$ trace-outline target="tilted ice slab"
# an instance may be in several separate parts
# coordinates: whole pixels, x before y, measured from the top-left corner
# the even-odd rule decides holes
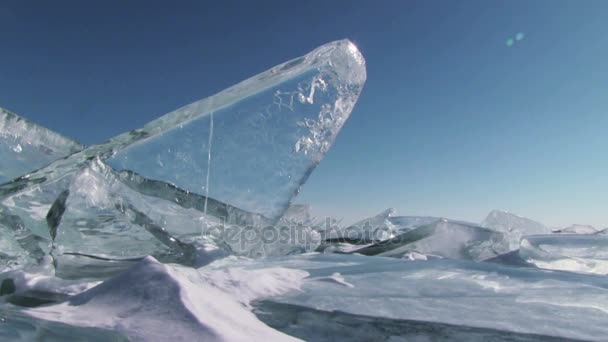
[[[548,269],[587,273],[608,274],[608,236],[601,234],[548,234],[546,235],[535,235],[522,238],[519,254],[522,259],[538,267]]]
[[[70,155],[83,149],[84,146],[36,124],[4,109],[0,108],[0,184],[4,183],[29,172],[45,166],[58,159]]]
[[[366,218],[346,227],[338,227],[336,224],[326,228],[323,232],[323,240],[327,243],[339,243],[366,244],[389,239],[394,236],[393,225],[389,220],[395,213],[394,208],[389,208],[374,216]]]
[[[187,106],[150,123],[136,133],[143,136],[138,141],[116,151],[107,162],[117,170],[131,170],[147,178],[165,181],[185,190],[207,196],[245,210],[263,215],[271,219],[278,219],[287,208],[290,201],[331,146],[338,132],[352,111],[366,79],[365,62],[357,48],[350,41],[338,41],[323,46],[302,57],[280,65],[209,98]]]
[[[31,249],[48,251],[52,231],[61,219],[61,209],[72,180],[96,158],[108,164],[121,174],[131,175],[129,186],[147,194],[232,222],[243,223],[242,216],[248,216],[246,223],[255,216],[255,222],[266,224],[276,223],[300,188],[331,146],[336,136],[353,109],[366,79],[365,60],[351,41],[343,40],[324,45],[304,56],[275,67],[210,97],[181,108],[147,124],[143,128],[128,132],[55,161],[47,166],[0,185],[0,203],[3,216],[19,217],[13,227],[23,227],[24,234],[37,241]],[[262,241],[248,246],[257,255],[266,253]],[[232,209],[219,212],[210,210],[214,203]],[[65,150],[76,151],[71,142],[66,142]],[[2,163],[1,171],[8,175],[13,173]],[[6,245],[17,246],[16,241],[8,241]]]
[[[508,245],[502,234],[489,229],[462,222],[441,219],[436,222],[413,229],[391,239],[380,242],[352,252],[365,255],[373,255],[402,258],[410,258],[412,252],[457,259],[478,260],[483,260],[494,257],[508,251]]]
[[[307,340],[339,338],[345,334],[348,326],[352,324],[354,329],[364,323],[368,329],[358,330],[362,334],[353,336],[354,340],[382,340],[403,335],[431,340],[461,336],[466,340],[485,340],[526,341],[551,340],[551,336],[567,339],[602,340],[608,332],[608,279],[602,276],[585,275],[528,268],[507,267],[488,263],[443,259],[427,261],[406,261],[387,258],[337,254],[316,254],[253,262],[247,267],[261,269],[279,266],[304,270],[310,274],[304,281],[299,290],[273,297],[258,304],[261,309],[260,317],[277,316],[263,319],[271,326]],[[515,334],[538,334],[546,336],[524,336]],[[492,331],[476,330],[466,328],[484,328]],[[412,335],[415,330],[420,336]]]
[[[440,217],[418,216],[393,216],[388,219],[394,226],[395,234],[400,234],[422,226],[434,223],[442,219]]]
[[[519,246],[521,237],[526,235],[543,234],[549,233],[551,230],[541,223],[505,211],[495,210],[490,212],[481,225],[499,232],[503,233],[509,241],[509,248],[512,250],[516,250]]]

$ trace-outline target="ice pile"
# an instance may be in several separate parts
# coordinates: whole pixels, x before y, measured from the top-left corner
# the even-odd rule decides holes
[[[369,341],[431,340],[510,341],[603,340],[608,332],[608,236],[593,227],[578,225],[552,231],[540,223],[502,211],[494,211],[480,224],[427,216],[398,216],[392,208],[348,226],[330,218],[319,223],[308,206],[291,203],[302,185],[329,148],[355,105],[366,78],[365,60],[350,41],[337,41],[323,46],[298,59],[280,65],[220,93],[167,114],[140,129],[122,134],[99,145],[85,147],[6,111],[0,111],[0,243],[0,340],[5,341],[131,341],[340,340]]]
[[[337,41],[320,47],[307,55],[277,66],[221,92],[165,115],[139,129],[122,134],[103,143],[86,148],[5,111],[0,112],[0,143],[8,164],[2,163],[2,173],[6,180],[21,176],[0,186],[0,208],[3,252],[0,267],[6,269],[37,262],[45,255],[52,254],[58,270],[67,274],[80,273],[89,265],[106,264],[109,269],[151,255],[163,260],[192,265],[196,263],[197,242],[205,243],[210,241],[235,254],[255,256],[283,254],[301,250],[302,246],[264,243],[260,229],[265,228],[277,237],[281,233],[274,228],[301,186],[328,150],[355,105],[366,78],[365,61],[357,49],[350,41]],[[255,238],[244,240],[243,233],[253,234]]]
[[[491,230],[467,223],[441,219],[430,224],[423,225],[401,234],[396,237],[353,251],[353,253],[401,258],[405,257],[410,258],[414,253],[458,259],[475,260],[483,260],[492,258],[504,253],[508,252],[508,244],[502,234]]]
[[[480,224],[435,217],[419,216],[396,216],[395,209],[387,209],[379,214],[347,227],[334,227],[317,250],[321,252],[335,252],[399,258],[411,260],[424,260],[440,258],[447,258],[465,260],[488,261],[515,266],[522,266],[587,273],[608,274],[608,265],[607,261],[608,249],[607,236],[604,230],[598,230],[591,226],[576,224],[563,228],[551,230],[541,223],[508,212],[495,210]]]

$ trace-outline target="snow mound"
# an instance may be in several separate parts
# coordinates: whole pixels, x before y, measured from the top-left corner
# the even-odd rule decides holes
[[[198,340],[213,341],[262,340],[291,341],[296,339],[268,327],[257,319],[247,308],[248,301],[268,295],[275,295],[297,287],[300,280],[307,276],[307,272],[280,268],[274,268],[267,271],[260,270],[252,272],[233,270],[202,272],[192,269],[161,264],[152,257],[147,257],[126,272],[114,277],[87,291],[81,293],[60,304],[23,311],[35,318],[82,327],[109,329],[121,332],[132,341],[193,341]],[[220,287],[228,287],[224,292]],[[225,277],[219,277],[222,271]],[[233,297],[229,292],[238,295]]]

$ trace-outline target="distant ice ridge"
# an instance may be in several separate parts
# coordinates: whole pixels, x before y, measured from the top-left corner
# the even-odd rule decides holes
[[[471,224],[444,219],[440,219],[432,223],[420,226],[387,240],[382,241],[366,247],[351,252],[359,254],[413,259],[417,260],[419,255],[429,255],[456,259],[477,260],[485,260],[499,255],[508,252],[508,245],[504,238],[503,234]]]
[[[375,216],[360,221],[356,224],[347,227],[334,227],[329,234],[323,231],[324,240],[317,250],[326,253],[347,253],[398,258],[414,261],[423,261],[442,258],[482,261],[490,261],[496,263],[586,273],[608,274],[608,243],[603,243],[607,236],[604,230],[598,230],[591,226],[575,224],[561,229],[553,229],[553,234],[546,235],[550,230],[541,223],[503,211],[493,210],[481,225],[472,223],[436,217],[418,216],[396,216],[394,209],[388,209]]]
[[[393,208],[389,208],[375,216],[364,219],[346,227],[332,226],[334,227],[324,227],[333,229],[323,231],[322,234],[325,241],[330,243],[337,242],[344,242],[360,244],[381,241],[388,239],[394,236],[394,225],[390,222],[390,218],[394,215],[395,211]]]
[[[230,253],[253,256],[284,254],[305,251],[306,246],[269,244],[259,238],[253,242],[225,241],[223,234],[217,234],[217,227],[229,227],[241,232],[252,230],[259,236],[262,228],[276,226],[300,188],[329,149],[341,128],[351,113],[366,80],[365,61],[353,42],[342,40],[324,45],[304,56],[279,65],[208,98],[193,103],[161,117],[136,130],[124,133],[103,143],[86,148],[4,110],[0,111],[0,154],[7,163],[1,163],[0,170],[0,185],[0,245],[0,271],[36,262],[52,251],[58,260],[78,259],[77,264],[91,256],[87,262],[103,264],[108,261],[115,265],[151,254],[165,261],[193,261],[193,236],[203,234],[205,242],[215,243]],[[128,241],[140,241],[136,248],[124,248]]]
[[[509,251],[509,245],[503,233],[472,223],[436,217],[420,216],[397,216],[394,209],[390,208],[374,216],[360,221],[347,227],[335,227],[329,232],[322,232],[324,239],[318,250],[324,252],[352,253],[419,260],[424,260],[441,257],[481,261],[492,258]]]
[[[539,268],[608,275],[608,235],[586,234],[552,234],[548,235],[537,235],[527,236],[522,239],[519,252],[521,258]]]
[[[573,224],[567,227],[562,228],[558,228],[551,230],[555,233],[574,234],[595,234],[601,232],[601,231],[590,225]]]
[[[505,235],[509,241],[509,245],[512,250],[518,249],[521,237],[526,235],[543,234],[549,233],[550,229],[540,223],[527,218],[510,213],[506,211],[493,210],[486,218],[481,224],[481,225],[505,234]]]

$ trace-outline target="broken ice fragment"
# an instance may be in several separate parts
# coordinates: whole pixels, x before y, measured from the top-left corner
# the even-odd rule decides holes
[[[365,255],[373,255],[402,258],[412,252],[427,254],[456,259],[483,260],[494,257],[506,252],[508,245],[502,234],[491,230],[462,222],[451,221],[442,219],[434,223],[416,228],[391,239],[386,240],[352,252]]]
[[[323,232],[325,242],[331,244],[336,243],[365,244],[386,240],[393,237],[394,227],[390,220],[390,218],[394,215],[395,211],[393,208],[389,208],[375,216],[364,219],[355,223],[344,229],[333,229]]]
[[[210,197],[243,210],[260,214],[276,221],[288,206],[291,200],[327,151],[355,105],[366,79],[365,61],[355,46],[348,40],[327,43],[296,61],[284,63],[203,100],[193,103],[152,121],[140,129],[130,131],[53,163],[47,167],[0,186],[0,196],[10,195],[27,188],[46,182],[83,167],[87,160],[99,157],[119,171],[133,171],[149,179],[163,181],[189,192]],[[309,93],[313,83],[317,84],[313,104],[296,101],[298,94]],[[296,153],[296,145],[303,140],[311,141],[308,147]],[[209,187],[206,183],[207,174],[211,174]]]
[[[67,156],[80,150],[82,150],[83,146],[54,132],[40,126],[4,109],[0,108],[0,184],[4,183],[24,174],[35,170],[45,166],[57,159]]]
[[[327,151],[355,105],[366,78],[365,63],[360,53],[351,42],[345,40],[326,44],[296,61],[282,64],[211,97],[181,108],[146,125],[135,137],[136,142],[118,148],[106,162],[118,171],[127,170],[135,172],[148,179],[164,181],[187,191],[212,198],[250,212],[254,212],[275,220],[287,209],[289,202]],[[129,140],[130,137],[119,136],[116,140]],[[304,96],[306,101],[298,101]]]
[[[549,228],[540,223],[527,218],[523,217],[504,211],[499,210],[491,211],[486,218],[481,224],[484,227],[503,233],[509,242],[509,248],[512,250],[516,250],[519,246],[521,237],[526,235],[545,234],[550,232]]]
[[[416,216],[392,216],[387,219],[394,225],[395,234],[400,234],[422,226],[434,223],[442,219],[438,217]]]
[[[148,197],[130,188],[123,183],[112,169],[96,159],[77,174],[70,185],[69,190],[64,191],[52,207],[47,218],[53,239],[53,256],[55,260],[57,274],[69,278],[74,278],[76,274],[87,274],[85,270],[93,265],[98,269],[104,268],[120,270],[131,265],[123,261],[135,260],[152,254],[167,262],[179,262],[185,264],[192,264],[195,257],[194,247],[179,240],[201,235],[200,219],[203,213],[190,209],[185,209],[171,202],[152,197]]]

